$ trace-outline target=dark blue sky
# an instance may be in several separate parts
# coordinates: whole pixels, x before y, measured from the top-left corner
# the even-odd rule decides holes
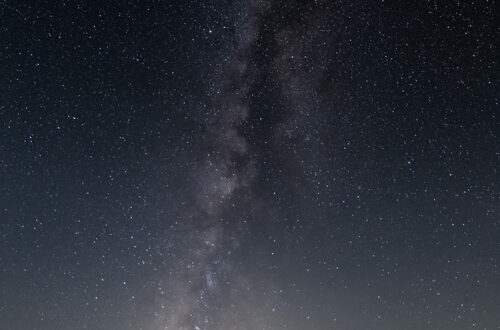
[[[92,3],[81,1],[0,1],[0,278],[0,329],[159,329],[190,330],[471,329],[497,329],[500,291],[499,249],[500,237],[500,144],[498,43],[500,31],[494,16],[494,1],[476,3],[428,1],[424,2],[266,1],[143,1]]]

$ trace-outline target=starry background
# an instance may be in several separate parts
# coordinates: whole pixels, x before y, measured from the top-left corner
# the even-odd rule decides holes
[[[500,32],[493,1],[257,1],[107,1],[100,4],[82,1],[0,1],[0,329],[238,329],[500,329],[500,287],[500,144],[498,43]]]

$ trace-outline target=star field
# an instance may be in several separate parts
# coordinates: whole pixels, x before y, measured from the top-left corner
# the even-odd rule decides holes
[[[500,324],[500,209],[499,26],[494,1],[469,2],[451,1],[392,2],[235,0],[231,1],[140,1],[92,3],[81,1],[0,1],[0,281],[0,329],[126,329],[163,330],[498,329]]]

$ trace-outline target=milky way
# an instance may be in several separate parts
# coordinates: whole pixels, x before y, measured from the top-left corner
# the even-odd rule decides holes
[[[0,199],[0,329],[286,330],[494,329],[498,327],[500,181],[498,30],[493,2],[427,2],[265,1],[136,1],[96,4],[69,1],[24,3],[0,0]]]
[[[231,50],[224,59],[221,72],[216,72],[214,79],[218,83],[214,87],[213,104],[210,104],[212,114],[206,125],[206,150],[200,165],[196,167],[191,175],[196,182],[193,193],[195,202],[187,207],[186,225],[187,239],[186,251],[182,252],[178,270],[179,278],[169,282],[172,287],[171,297],[167,298],[169,309],[166,321],[166,329],[204,329],[208,326],[216,326],[222,329],[233,326],[213,322],[213,318],[221,317],[211,312],[211,300],[216,299],[226,289],[219,286],[229,286],[234,290],[241,285],[240,280],[233,272],[232,266],[227,260],[233,249],[237,248],[240,238],[238,234],[231,231],[225,223],[229,221],[232,227],[241,227],[243,219],[233,218],[225,219],[226,209],[232,207],[240,207],[242,201],[233,194],[240,190],[248,190],[256,171],[254,164],[248,156],[248,143],[240,131],[240,127],[247,118],[249,109],[248,94],[254,82],[255,69],[248,67],[259,32],[259,17],[265,8],[260,4],[251,4],[237,3],[239,10],[235,27],[235,36]],[[225,305],[233,304],[231,297],[225,296]]]

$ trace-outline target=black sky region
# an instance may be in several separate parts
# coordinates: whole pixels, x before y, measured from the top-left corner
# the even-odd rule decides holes
[[[499,22],[494,1],[272,1],[268,0],[204,1],[24,1],[0,0],[0,329],[289,330],[372,329],[500,329],[500,213]]]

